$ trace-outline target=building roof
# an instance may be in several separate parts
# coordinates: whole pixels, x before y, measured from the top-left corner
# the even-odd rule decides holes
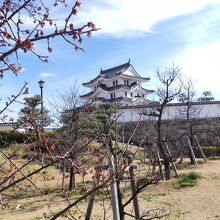
[[[136,71],[132,65],[131,63],[130,65],[130,59],[129,62],[122,64],[118,66],[116,66],[112,68],[104,70],[102,70],[101,68],[100,73],[97,77],[92,80],[88,82],[82,84],[85,86],[95,83],[99,78],[108,79],[110,79],[123,74],[128,68],[131,68],[131,70],[134,75],[135,76],[132,76],[124,74],[124,76],[130,77],[132,78],[136,78],[144,80],[148,80],[150,79],[149,77],[147,78],[141,77]]]
[[[130,61],[128,62],[123,64],[109,69],[103,70],[101,68],[100,75],[104,75],[107,78],[111,78],[116,76],[122,73],[127,70],[130,66],[130,64],[131,66]]]
[[[156,108],[161,106],[159,102],[152,101],[148,100],[145,100],[149,102],[147,104],[139,105],[133,105],[123,106],[119,106],[119,109],[135,109],[152,108]],[[190,103],[192,104],[191,105],[201,106],[202,105],[211,105],[216,104],[220,105],[220,101],[194,101]],[[167,107],[184,106],[188,105],[185,103],[179,102],[177,103],[169,103],[165,106]],[[119,101],[123,100],[127,101],[131,101],[131,98],[127,97],[121,97],[111,100],[114,102],[115,100]],[[91,102],[90,104],[82,106],[77,108],[79,112],[80,111],[86,111],[86,107],[92,104]],[[73,109],[69,109],[64,112],[66,113],[70,113],[74,111]],[[108,101],[112,101],[110,100],[105,100]],[[98,110],[98,107],[97,108]]]
[[[153,101],[145,105],[141,105],[127,106],[122,106],[121,109],[128,109],[133,108],[131,109],[142,108],[156,108],[161,106],[161,104],[159,102]],[[189,103],[193,106],[208,105],[216,104],[220,105],[220,101],[193,101]],[[183,106],[187,106],[187,103],[183,102],[179,102],[175,103],[170,103],[166,104],[166,107]]]
[[[142,87],[137,83],[135,82],[130,85],[118,85],[110,87],[106,87],[106,85],[102,84],[100,84],[98,88],[99,88],[105,91],[110,92],[122,89],[122,88],[125,89],[130,90],[136,87],[139,87],[146,92],[147,92],[151,93],[155,91],[153,90],[149,90]],[[86,94],[80,96],[83,98],[89,97],[94,94],[97,90],[90,92]]]

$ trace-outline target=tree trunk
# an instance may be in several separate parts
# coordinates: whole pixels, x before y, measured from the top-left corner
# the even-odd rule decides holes
[[[70,168],[70,172],[69,187],[69,191],[71,191],[71,190],[76,188],[75,176],[74,172],[74,168],[72,167]]]
[[[190,147],[188,145],[188,155],[190,159],[190,163],[193,164],[195,164],[193,155],[192,155]]]
[[[158,143],[158,147],[161,153],[162,158],[164,162],[165,175],[163,176],[165,176],[165,180],[169,180],[170,178],[170,161],[169,157],[166,153],[162,143],[160,140]]]
[[[189,130],[189,140],[192,147],[193,145],[193,141],[194,143],[193,138],[193,129],[191,124],[190,121],[188,121],[189,125],[188,124]],[[190,148],[190,145],[188,148],[188,155],[190,159],[190,163],[193,164],[195,164],[194,154],[193,156],[192,151]]]
[[[164,161],[165,175],[165,179],[168,180],[170,179],[170,164],[169,159],[167,160],[166,158]]]
[[[192,164],[196,165],[197,163],[195,155],[190,141],[190,139],[187,135],[188,145],[190,146],[188,146],[190,153],[189,152],[191,163]]]

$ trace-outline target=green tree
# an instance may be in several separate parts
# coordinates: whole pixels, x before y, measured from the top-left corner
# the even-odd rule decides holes
[[[198,101],[210,101],[214,100],[214,96],[212,95],[211,91],[205,91],[201,94],[204,95],[200,97],[199,96]]]
[[[41,97],[38,95],[33,96],[35,97],[28,97],[24,98],[25,103],[24,104],[24,108],[21,109],[19,113],[18,125],[19,124],[31,130],[34,130],[38,138],[39,138],[39,132],[43,130],[43,127],[49,125],[52,121],[48,113],[50,112],[46,109],[43,109],[43,114],[41,114],[41,110],[40,110],[39,106],[41,103]]]
[[[115,105],[111,103],[102,103],[104,104],[95,105],[83,106],[69,110],[65,111],[65,112],[61,117],[61,121],[65,129],[69,131],[70,133],[74,132],[75,134],[74,136],[93,138],[100,135],[105,134],[105,131],[109,128],[116,118],[117,112],[116,110],[115,112]],[[112,128],[110,134],[114,134],[114,128]]]

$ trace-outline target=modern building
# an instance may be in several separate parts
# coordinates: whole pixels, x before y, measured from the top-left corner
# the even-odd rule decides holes
[[[141,84],[150,80],[150,78],[143,77],[139,75],[132,65],[129,60],[128,62],[118,66],[109,69],[103,70],[101,68],[99,75],[90,81],[82,84],[92,90],[90,92],[81,96],[83,98],[88,100],[88,102],[93,102],[97,103],[118,101],[124,106],[146,104],[150,101],[146,99],[148,95],[153,93],[155,91],[142,88]]]

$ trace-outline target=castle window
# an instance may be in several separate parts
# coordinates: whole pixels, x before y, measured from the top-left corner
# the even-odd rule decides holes
[[[133,93],[131,93],[131,97],[133,97]]]
[[[113,81],[113,86],[115,86],[115,81]]]
[[[127,92],[125,92],[125,97],[127,97]]]
[[[143,99],[144,98],[144,94],[142,94]]]
[[[124,85],[129,85],[129,80],[124,80]]]
[[[118,80],[116,80],[116,85],[118,85]]]
[[[115,97],[116,97],[114,93],[111,93],[110,95],[111,99],[115,99]]]

